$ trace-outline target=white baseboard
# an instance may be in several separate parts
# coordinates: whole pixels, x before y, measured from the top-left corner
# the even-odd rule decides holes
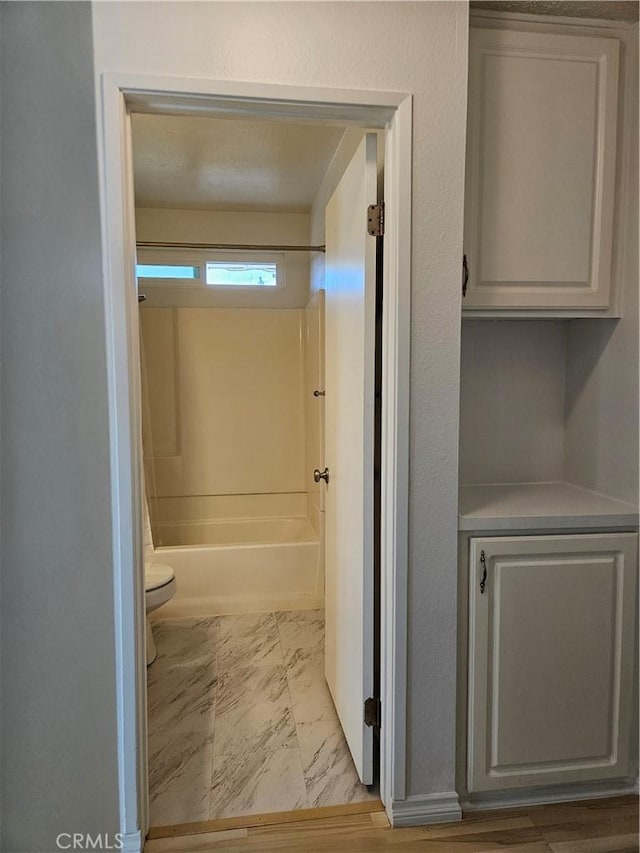
[[[121,839],[122,845],[120,849],[122,853],[142,853],[144,840],[140,831],[138,831],[131,833],[123,834]]]
[[[532,789],[525,789],[468,795],[459,798],[457,792],[450,792],[427,795],[410,796],[403,800],[393,800],[386,812],[393,827],[428,825],[436,823],[453,822],[461,820],[463,815],[483,811],[595,799],[602,799],[638,793],[638,780],[622,780],[618,782],[580,783],[569,785]]]
[[[577,801],[581,800],[598,799],[634,794],[638,792],[637,780],[623,780],[618,782],[580,783],[561,786],[551,786],[543,788],[480,793],[461,797],[462,812],[466,814],[488,810]]]
[[[396,827],[425,825],[429,824],[460,821],[462,817],[462,813],[457,792],[452,792],[424,795],[410,796],[402,800],[392,800],[391,807],[387,811],[391,824]]]

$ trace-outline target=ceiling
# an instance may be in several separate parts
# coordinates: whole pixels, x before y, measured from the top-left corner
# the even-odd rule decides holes
[[[635,0],[471,0],[470,9],[487,10],[495,10],[533,14],[588,18],[631,22],[638,21],[640,4]]]
[[[326,171],[344,132],[344,128],[282,122],[159,115],[134,114],[132,118],[135,198],[136,206],[197,209],[285,211],[296,212],[309,210]]]

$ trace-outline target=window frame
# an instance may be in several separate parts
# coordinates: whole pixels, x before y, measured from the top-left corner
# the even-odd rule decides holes
[[[136,258],[136,279],[139,287],[156,287],[164,291],[175,289],[180,291],[189,290],[203,292],[251,293],[262,292],[275,293],[285,290],[285,253],[268,251],[240,249],[171,249],[142,247],[137,249]],[[226,284],[206,283],[206,262],[268,263],[276,266],[276,285]],[[174,265],[196,267],[199,272],[198,278],[137,277],[137,265],[154,265],[170,266]]]

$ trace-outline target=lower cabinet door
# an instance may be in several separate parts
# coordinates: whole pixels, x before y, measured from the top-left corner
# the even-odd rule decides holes
[[[629,770],[629,748],[634,670],[635,598],[637,567],[637,533],[614,534],[498,537],[470,539],[469,713],[468,718],[468,790],[472,792],[625,777]]]

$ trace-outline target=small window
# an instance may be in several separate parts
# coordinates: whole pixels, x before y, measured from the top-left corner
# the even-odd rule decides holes
[[[284,287],[284,254],[255,251],[217,251],[198,249],[142,249],[138,251],[136,270],[137,278],[145,281],[145,289],[156,287],[164,289],[190,289],[205,290],[219,288],[227,290],[233,288],[248,290],[261,288],[280,289]]]
[[[137,278],[165,279],[192,280],[199,279],[200,275],[199,267],[197,266],[170,264],[137,264],[136,269]]]
[[[262,263],[218,261],[206,261],[206,284],[210,286],[237,287],[277,287],[277,263]]]

